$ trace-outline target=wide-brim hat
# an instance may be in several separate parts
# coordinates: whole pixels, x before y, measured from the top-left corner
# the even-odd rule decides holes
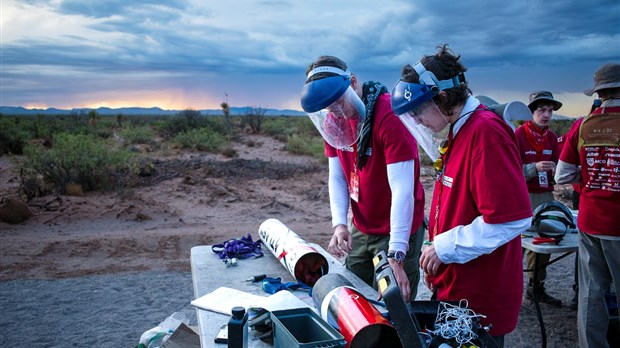
[[[528,107],[533,113],[535,109],[534,106],[540,101],[546,101],[553,105],[553,110],[556,111],[561,108],[563,104],[559,101],[555,100],[552,93],[548,91],[538,91],[530,93],[529,98],[529,102]]]
[[[584,94],[591,96],[596,92],[603,89],[614,88],[620,87],[620,64],[614,63],[609,63],[600,67],[594,74],[594,86],[591,88],[584,91]]]

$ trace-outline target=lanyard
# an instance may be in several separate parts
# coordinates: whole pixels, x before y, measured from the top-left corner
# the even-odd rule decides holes
[[[434,233],[433,237],[437,235],[438,229],[439,220],[439,216],[442,194],[444,185],[442,181],[449,157],[450,153],[451,145],[454,143],[453,128],[451,124],[447,142],[444,146],[440,146],[439,150],[441,155],[439,161],[441,161],[441,170],[437,174],[437,181],[439,182],[438,195],[436,207],[435,212],[435,218]],[[434,168],[437,170],[437,167]]]
[[[438,234],[439,214],[440,210],[443,187],[444,186],[443,181],[444,174],[447,167],[447,163],[451,153],[451,149],[456,137],[453,130],[456,124],[462,119],[467,116],[472,115],[475,109],[468,112],[459,117],[455,122],[451,124],[446,145],[446,142],[439,147],[439,151],[441,155],[439,160],[441,160],[440,165],[440,170],[437,174],[437,181],[439,182],[439,186],[437,202],[435,212],[435,218],[434,233],[433,237]],[[466,118],[465,123],[470,119],[471,118]],[[437,171],[437,166],[435,168]]]

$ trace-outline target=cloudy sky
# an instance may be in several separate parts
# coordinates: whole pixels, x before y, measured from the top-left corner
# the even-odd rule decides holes
[[[469,69],[466,75],[475,95],[487,95],[500,102],[516,100],[526,101],[530,90],[550,89],[564,105],[559,114],[577,116],[587,113],[592,99],[581,92],[592,85],[592,73],[603,63],[620,60],[620,2],[616,0],[550,0],[488,1],[387,0],[379,1],[322,0],[316,1],[184,0],[1,0],[1,62],[0,105],[46,108],[156,106],[165,109],[215,109],[227,98],[230,105],[301,110],[299,99],[306,66],[319,55],[328,54],[342,57],[361,80],[379,80],[391,88],[400,76],[400,68],[407,63],[415,63],[423,54],[433,54],[437,45],[448,43]]]

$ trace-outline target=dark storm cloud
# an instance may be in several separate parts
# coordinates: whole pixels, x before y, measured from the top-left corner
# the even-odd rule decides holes
[[[584,56],[601,61],[619,57],[620,51],[619,31],[620,27],[620,3],[615,0],[577,1],[561,1],[555,2],[538,0],[509,2],[481,1],[476,3],[468,2],[443,2],[441,7],[434,1],[416,1],[415,6],[404,21],[424,19],[428,24],[403,47],[424,42],[428,45],[443,43],[450,43],[458,46],[463,55],[468,57],[469,64],[480,65],[498,64],[497,62],[509,62],[515,64],[550,64],[550,58],[557,62],[571,63],[582,60]],[[596,43],[595,47],[589,47],[588,42]],[[609,43],[603,46],[603,42]]]
[[[365,77],[381,80],[389,84],[396,80],[403,64],[416,62],[423,54],[433,54],[437,45],[447,43],[462,57],[475,86],[510,83],[517,88],[529,88],[533,83],[576,92],[590,82],[592,71],[603,62],[620,60],[620,4],[617,0],[571,1],[546,2],[537,0],[517,1],[439,2],[428,0],[414,1],[388,1],[378,6],[353,6],[354,2],[335,3],[323,2],[310,4],[291,1],[269,1],[243,2],[237,11],[222,3],[212,4],[200,1],[160,0],[134,1],[63,1],[25,0],[19,3],[43,8],[65,20],[78,22],[85,30],[50,32],[45,35],[21,34],[20,39],[3,42],[3,80],[39,82],[10,84],[3,91],[6,98],[31,92],[17,86],[61,86],[67,81],[84,88],[82,79],[97,80],[99,89],[119,88],[114,79],[121,78],[123,86],[137,81],[149,85],[180,83],[183,89],[189,85],[234,88],[234,81],[246,90],[243,95],[253,95],[252,86],[257,84],[263,93],[272,88],[274,95],[287,94],[294,99],[307,64],[321,54],[332,54],[341,57]],[[55,70],[73,72],[60,81]]]

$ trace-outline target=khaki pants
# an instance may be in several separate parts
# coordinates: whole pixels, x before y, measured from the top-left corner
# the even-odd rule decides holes
[[[384,251],[387,255],[389,239],[389,235],[384,236],[364,234],[360,231],[351,223],[349,227],[353,238],[352,249],[346,259],[346,267],[361,279],[376,290],[378,289],[372,260],[380,251]],[[404,268],[411,286],[411,301],[415,299],[420,278],[419,261],[422,245],[424,238],[426,224],[424,223],[416,232],[410,236],[409,243],[409,248],[405,261]]]

